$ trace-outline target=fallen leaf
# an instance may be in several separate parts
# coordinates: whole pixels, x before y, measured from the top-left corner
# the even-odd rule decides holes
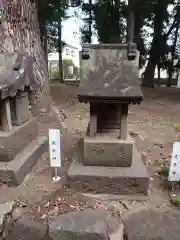
[[[45,220],[47,217],[47,215],[43,214],[40,218],[43,220]]]
[[[75,209],[76,207],[70,204],[70,207]]]
[[[53,209],[48,212],[48,215],[51,216],[57,216],[59,213],[59,209],[56,205]]]
[[[50,202],[46,202],[48,203],[44,204],[45,209],[46,208],[50,207]]]
[[[18,220],[22,215],[22,212],[20,208],[15,208],[12,213],[12,217],[14,221]]]

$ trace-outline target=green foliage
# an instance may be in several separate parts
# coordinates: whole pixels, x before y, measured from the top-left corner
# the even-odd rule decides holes
[[[175,204],[176,204],[180,205],[180,196],[177,196],[175,200]]]
[[[149,62],[145,76],[150,81],[153,79],[155,67],[158,66],[161,68],[168,70],[169,76],[171,77],[173,67],[173,73],[178,68],[172,65],[173,59],[180,55],[180,35],[177,36],[178,20],[180,17],[180,11],[178,12],[180,8],[179,4],[177,0],[133,0],[134,26],[134,40],[136,43],[139,51],[144,55],[149,57]],[[128,10],[127,1],[123,0],[117,0],[113,1],[109,0],[97,0],[95,4],[92,5],[92,27],[96,30],[99,42],[104,43],[120,43],[126,42]],[[82,10],[85,16],[84,25],[81,30],[81,38],[82,42],[87,42],[88,38],[89,24],[88,18],[90,5],[85,0],[86,4],[82,4]],[[152,74],[148,76],[149,72]]]
[[[71,58],[64,58],[63,61],[64,64],[73,65],[74,67],[74,64]]]
[[[59,79],[59,70],[56,66],[54,69],[53,67],[50,71],[50,78],[53,79]]]
[[[43,38],[46,34],[48,38],[49,50],[54,47],[55,48],[57,48],[58,42],[59,33],[58,30],[59,22],[61,22],[63,20],[68,18],[67,13],[68,6],[67,5],[65,0],[64,2],[61,0],[45,0],[47,1],[42,0],[38,0],[37,5],[38,3],[38,18],[40,26],[41,36],[42,40]]]
[[[79,79],[80,75],[80,72],[78,67],[74,66],[74,75],[77,76],[75,77]]]
[[[68,78],[79,78],[79,68],[75,66],[74,65],[72,59],[65,58],[67,59],[63,59],[63,72],[65,77]],[[49,69],[49,72],[50,80],[58,80],[59,78],[59,71],[58,67],[53,67],[55,68]],[[68,67],[71,66],[73,67],[73,74],[70,73]]]
[[[158,173],[162,178],[167,179],[169,174],[169,167],[165,166],[163,166],[158,172]]]
[[[176,132],[180,132],[180,124],[176,123],[178,124],[174,124],[174,128]]]
[[[64,59],[63,60],[63,68],[64,76],[70,78],[68,77],[73,77],[74,71],[74,64],[72,60],[73,59],[66,58]],[[69,71],[69,67],[73,66],[71,67],[73,67],[73,73],[70,73]]]

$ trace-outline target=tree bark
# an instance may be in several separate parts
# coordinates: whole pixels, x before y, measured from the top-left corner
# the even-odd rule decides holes
[[[120,2],[119,0],[115,0],[114,3],[110,1],[105,2],[101,5],[100,6],[96,5],[96,7],[94,11],[95,21],[98,37],[99,42],[104,43],[119,43],[120,41],[120,37],[121,33],[120,28],[120,12],[119,8],[120,6]],[[106,26],[106,28],[103,27]],[[108,32],[107,30],[108,28]]]
[[[161,75],[161,67],[159,63],[158,65],[158,76],[157,83],[157,87],[160,87]]]
[[[45,58],[47,65],[47,69],[48,67],[48,49],[47,36],[47,29],[45,24],[44,38],[43,41],[43,46],[45,54]]]
[[[149,87],[153,87],[154,85],[154,78],[155,68],[158,63],[159,65],[161,55],[162,53],[162,48],[163,36],[162,34],[164,17],[167,9],[167,3],[164,1],[158,0],[157,4],[155,6],[154,28],[154,34],[151,46],[150,53],[149,61],[145,72],[143,81],[143,85]]]
[[[133,4],[133,0],[128,0],[128,14],[127,29],[127,42],[130,44],[134,42],[134,13]]]
[[[22,52],[26,52],[32,55],[34,60],[33,67],[32,77],[31,82],[31,87],[32,89],[30,98],[33,106],[37,105],[41,106],[43,101],[44,104],[43,98],[49,94],[48,74],[44,51],[43,50],[40,37],[40,32],[38,19],[37,12],[37,5],[36,1],[32,0],[19,0],[15,1],[5,0],[0,0],[0,9],[2,9],[2,14],[0,30],[0,38],[4,40],[0,42],[0,52],[14,52],[18,51]]]
[[[172,48],[171,53],[171,60],[169,68],[169,72],[168,70],[169,73],[167,87],[171,87],[171,82],[173,74],[174,67],[174,63],[176,51],[177,40],[178,38],[178,33],[180,22],[180,7],[178,7],[177,10],[177,22],[175,31],[174,35],[174,39]]]
[[[60,82],[62,83],[64,82],[63,69],[62,54],[62,40],[61,42],[62,38],[61,36],[62,34],[62,28],[61,23],[62,25],[61,18],[60,16],[58,23],[58,45],[59,61],[59,72]]]
[[[148,64],[146,70],[144,74],[143,82],[143,86],[149,87],[152,88],[154,87],[154,76],[156,64],[155,66],[154,61],[150,61],[149,59]]]

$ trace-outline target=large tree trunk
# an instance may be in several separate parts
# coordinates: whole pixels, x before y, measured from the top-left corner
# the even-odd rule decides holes
[[[120,6],[120,2],[119,0],[115,0],[114,3],[113,3],[109,1],[102,3],[102,5],[96,5],[96,7],[94,11],[95,18],[95,22],[99,40],[102,43],[119,43],[120,41],[120,37],[121,33],[119,25],[120,23],[120,12],[119,8]],[[108,31],[106,31],[104,27],[105,25],[107,30],[108,28]]]
[[[148,64],[146,70],[144,74],[143,82],[143,86],[149,87],[152,88],[154,87],[154,76],[156,64],[155,66],[154,61],[150,61],[149,59]]]
[[[58,23],[58,45],[59,61],[59,74],[60,82],[62,83],[64,82],[63,69],[62,54],[62,40],[61,42],[62,38],[62,33],[61,35],[62,31],[62,28],[61,23],[62,25],[61,21],[61,17],[60,16]]]
[[[37,15],[37,4],[35,0],[0,0],[1,17],[0,34],[0,52],[14,52],[18,51],[23,52],[27,52],[32,55],[34,59],[32,76],[31,83],[32,90],[31,99],[33,106],[43,103],[43,98],[49,94],[48,74],[47,70],[47,66],[43,49],[41,44],[40,33]]]
[[[174,39],[172,48],[171,53],[171,60],[169,68],[169,72],[168,70],[169,73],[167,87],[171,87],[171,82],[173,74],[174,68],[174,63],[176,52],[176,48],[178,37],[178,33],[180,22],[180,8],[178,5],[177,12],[177,22],[175,31],[174,35]]]
[[[163,38],[162,32],[163,28],[163,23],[165,16],[165,15],[167,8],[167,4],[165,1],[157,0],[159,1],[155,4],[155,8],[154,27],[154,34],[150,51],[150,55],[148,64],[145,72],[143,81],[143,85],[149,87],[153,87],[154,85],[154,78],[155,68],[157,64],[159,64],[163,49],[162,50]]]
[[[135,7],[134,9],[134,24],[135,22],[134,29],[134,41],[137,45],[137,48],[140,52],[140,54],[145,55],[145,50],[144,41],[142,37],[141,36],[141,29],[142,31],[144,21],[143,21],[141,16],[138,10],[137,12]]]
[[[159,63],[157,67],[158,67],[158,74],[157,85],[156,83],[157,87],[160,87],[161,77],[161,65]]]

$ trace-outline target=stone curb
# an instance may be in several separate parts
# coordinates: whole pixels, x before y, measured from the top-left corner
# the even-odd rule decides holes
[[[4,239],[13,240],[33,240],[31,239],[38,240],[85,240],[123,240],[124,226],[119,218],[108,216],[107,212],[103,209],[89,209],[79,212],[69,213],[55,217],[53,217],[49,224],[45,224],[39,221],[34,220],[29,216],[23,215],[21,209],[13,203],[5,204],[8,205],[3,221],[0,226],[0,240],[6,240]]]

